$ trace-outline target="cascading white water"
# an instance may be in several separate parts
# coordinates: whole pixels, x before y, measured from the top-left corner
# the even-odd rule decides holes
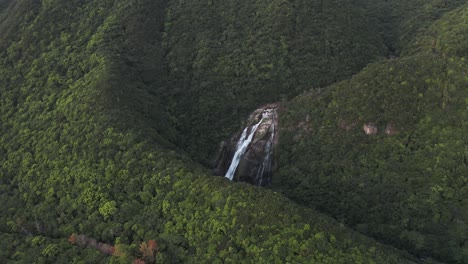
[[[238,142],[236,147],[236,151],[234,155],[230,166],[225,176],[227,178],[231,180],[233,180],[234,175],[241,159],[247,149],[247,148],[251,142],[256,131],[259,125],[262,123],[264,115],[262,115],[262,119],[255,125],[252,127],[249,134],[247,134],[248,132],[249,127],[246,127],[243,131],[241,136]]]
[[[270,129],[271,130],[269,139],[265,145],[264,149],[264,153],[266,153],[262,163],[258,169],[257,171],[256,180],[255,180],[258,186],[262,186],[264,178],[263,175],[265,171],[268,172],[271,170],[273,148],[273,144],[275,133],[275,126],[274,122],[273,122]],[[274,119],[274,112],[270,114],[272,114],[272,118]]]

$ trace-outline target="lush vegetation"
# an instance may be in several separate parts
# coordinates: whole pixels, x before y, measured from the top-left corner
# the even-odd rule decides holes
[[[383,57],[388,53],[375,21],[366,14],[370,13],[368,1],[296,1],[268,0],[246,1],[228,0],[226,1],[187,1],[182,4],[176,1],[169,2],[163,40],[170,81],[168,110],[173,117],[173,125],[179,133],[178,145],[190,152],[194,158],[209,165],[219,142],[239,127],[248,112],[254,109],[260,104],[284,100],[312,87],[327,85],[346,78],[357,72],[369,62]]]
[[[158,250],[154,260],[158,263],[238,263],[242,262],[263,263],[307,262],[326,263],[405,263],[413,260],[410,256],[357,233],[330,218],[299,206],[276,193],[244,184],[233,184],[222,178],[209,177],[205,170],[172,145],[176,131],[171,127],[171,113],[166,111],[168,81],[164,47],[165,3],[156,1],[45,1],[24,0],[10,2],[2,18],[0,46],[1,131],[0,138],[0,234],[1,238],[0,261],[10,263],[63,263],[130,262],[137,258],[145,259],[149,247],[146,241],[156,241]],[[111,248],[115,255],[108,255],[102,248]]]
[[[464,0],[369,1],[365,0],[344,1],[340,0],[319,1],[299,0],[290,1],[278,0],[267,0],[246,1],[227,0],[223,1],[203,1],[169,2],[163,32],[163,44],[168,75],[166,108],[171,117],[171,126],[178,132],[174,143],[190,153],[192,157],[206,165],[210,165],[219,142],[238,129],[247,113],[262,104],[287,100],[314,87],[322,87],[350,77],[371,62],[392,56],[406,55],[413,38],[422,32],[445,13],[463,4]]]
[[[384,36],[385,44],[394,55],[407,55],[408,46],[412,45],[416,36],[427,33],[427,28],[429,27],[448,12],[464,4],[467,1],[461,0],[415,0],[411,1],[395,0],[390,1],[374,1],[373,9],[373,13],[381,26]]]
[[[0,229],[0,262],[10,263],[130,263],[136,259],[160,263],[412,263],[427,256],[456,264],[466,260],[467,214],[466,117],[466,5],[461,1],[302,1],[281,1],[71,0],[0,0]],[[209,170],[198,163],[209,164],[218,143],[236,129],[249,110],[270,101],[283,101],[281,145],[278,151],[279,169],[274,178],[276,192],[210,176]],[[392,122],[398,134],[367,137],[360,130],[361,122],[373,122],[382,127]],[[359,231],[414,254],[380,244]],[[349,131],[339,130],[340,122],[358,125]],[[391,55],[406,57],[381,61]],[[336,218],[316,212],[315,208]],[[370,62],[374,62],[352,78]]]
[[[296,200],[330,214],[360,231],[398,247],[407,249],[422,256],[432,256],[452,263],[465,263],[468,259],[468,253],[466,244],[468,211],[468,165],[466,160],[468,123],[467,62],[465,57],[468,50],[467,31],[468,4],[447,13],[414,38],[414,42],[408,45],[403,53],[410,55],[369,65],[357,75],[350,79],[324,89],[315,89],[286,104],[282,117],[283,130],[281,143],[279,172],[274,178],[279,189]],[[365,136],[362,126],[367,123],[374,123],[379,130],[377,135]],[[385,134],[386,127],[397,131],[392,135]]]

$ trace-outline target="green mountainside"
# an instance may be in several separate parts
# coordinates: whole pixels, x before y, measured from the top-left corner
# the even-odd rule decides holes
[[[279,189],[295,200],[329,214],[363,232],[388,243],[421,255],[428,255],[456,263],[468,260],[468,253],[466,244],[468,212],[467,160],[468,104],[467,91],[468,85],[466,56],[468,49],[468,5],[465,4],[441,17],[422,33],[418,34],[408,48],[401,51],[408,56],[371,64],[349,80],[341,82],[324,89],[317,89],[304,94],[286,104],[281,121],[284,129],[281,142],[279,171],[274,178]],[[376,135],[364,135],[362,125],[372,123],[380,130]]]
[[[177,131],[176,144],[190,153],[192,157],[206,165],[210,165],[219,142],[239,127],[247,114],[261,104],[287,100],[314,87],[322,87],[350,77],[368,64],[390,56],[398,56],[406,50],[416,35],[422,32],[446,12],[463,4],[465,0],[369,1],[365,0],[337,1],[274,0],[238,1],[169,1],[166,20],[164,25],[163,44],[167,68],[168,90],[167,112],[171,115],[172,125]]]
[[[238,129],[246,115],[260,104],[287,99],[313,87],[327,85],[346,78],[357,72],[369,62],[385,56],[387,49],[383,43],[383,37],[368,14],[370,8],[365,1],[295,1],[271,0],[241,1],[228,0],[226,1],[205,1],[169,2],[163,37],[163,45],[166,55],[165,59],[169,74],[168,110],[175,121],[173,125],[179,133],[178,145],[189,151],[196,159],[209,165],[218,144],[228,134]]]
[[[166,113],[161,110],[158,87],[162,85],[163,74],[161,47],[162,3],[151,1],[50,1],[39,4],[34,0],[14,3],[8,12],[17,19],[7,18],[5,28],[17,28],[18,32],[7,31],[1,42],[1,125],[1,204],[2,260],[26,262],[100,262],[110,258],[95,250],[78,248],[66,241],[72,233],[85,234],[103,242],[119,245],[120,257],[110,257],[111,261],[125,261],[139,255],[137,246],[144,240],[155,239],[159,244],[158,262],[238,262],[306,261],[343,263],[349,260],[402,263],[407,256],[364,237],[321,215],[303,209],[271,192],[240,184],[227,184],[225,179],[208,177],[202,168],[183,156],[171,150],[171,145],[161,135],[170,130],[165,124]]]
[[[467,162],[466,158],[467,104],[466,94],[467,6],[463,1],[343,1],[311,1],[113,0],[0,0],[0,263],[133,263],[268,263],[414,263],[419,261],[461,263],[467,260]],[[280,146],[277,151],[278,167],[270,190],[211,176],[209,165],[219,142],[238,129],[247,113],[260,104],[282,101]],[[389,122],[395,125],[396,135],[365,136],[360,130],[363,122],[372,122],[383,128]],[[341,122],[358,124],[349,131],[337,128]],[[75,240],[87,236],[86,243]],[[154,239],[158,249],[149,246]]]
[[[395,0],[382,3],[382,1],[373,1],[374,5],[373,8],[375,12],[373,12],[381,22],[384,35],[385,42],[389,49],[397,55],[405,55],[409,45],[413,44],[416,35],[427,33],[427,28],[431,26],[434,22],[438,20],[448,12],[466,3],[466,0],[414,0],[410,1]]]

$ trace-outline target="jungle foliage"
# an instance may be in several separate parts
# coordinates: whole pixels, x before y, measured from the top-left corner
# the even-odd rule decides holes
[[[324,86],[349,77],[370,62],[385,57],[387,50],[375,19],[371,16],[368,1],[304,1],[263,0],[249,1],[226,0],[228,1],[169,1],[163,36],[169,82],[168,111],[173,117],[173,125],[179,133],[178,145],[188,151],[196,159],[209,165],[219,142],[238,128],[247,114],[261,104],[288,99],[311,87]]]
[[[163,263],[408,263],[418,262],[418,256],[456,263],[466,261],[466,138],[466,11],[464,1],[350,1],[260,0],[253,1],[177,0],[0,0],[0,262],[25,263],[128,263],[138,258]],[[281,146],[278,150],[279,169],[273,187],[277,192],[211,176],[208,169],[197,163],[208,164],[219,142],[239,127],[247,113],[262,103],[283,101]],[[357,128],[349,132],[340,131],[335,125],[340,121],[373,122],[381,126],[393,121],[398,132],[395,136],[365,136]],[[77,246],[68,240],[80,233],[93,241],[114,247],[116,255],[108,255],[91,246]],[[157,253],[148,258],[146,241],[157,241]],[[309,114],[310,130],[296,127]],[[360,232],[399,248],[383,245]],[[336,219],[317,212],[314,208],[327,213]],[[410,250],[414,256],[400,250]],[[383,58],[402,55],[396,59]]]
[[[468,50],[468,4],[443,15],[415,37],[402,52],[405,56],[372,64],[350,79],[322,89],[315,89],[301,95],[285,105],[281,121],[283,127],[278,172],[275,176],[277,188],[295,200],[329,214],[362,232],[385,242],[423,256],[430,256],[452,263],[465,263],[468,259],[467,243],[468,197],[467,175],[468,87],[466,54]],[[365,135],[362,126],[372,122],[380,131],[375,135]],[[389,134],[385,133],[385,129],[393,129]]]
[[[158,252],[149,259],[160,263],[274,263],[297,262],[336,263],[360,262],[383,263],[411,263],[414,258],[405,253],[383,245],[352,230],[328,217],[297,205],[275,192],[243,184],[233,184],[222,178],[209,177],[208,171],[193,161],[174,145],[176,130],[171,127],[173,115],[167,111],[168,68],[164,24],[168,22],[166,8],[170,3],[159,1],[85,1],[81,0],[59,1],[21,0],[9,2],[1,21],[0,58],[0,176],[0,237],[0,261],[10,263],[127,263],[137,258],[148,258],[145,241],[157,241]],[[91,246],[76,246],[75,234],[84,234],[93,243],[115,246],[115,255],[109,256]]]

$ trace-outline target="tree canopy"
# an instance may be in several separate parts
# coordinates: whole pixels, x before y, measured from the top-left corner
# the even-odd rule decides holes
[[[126,263],[139,261],[164,263],[415,263],[421,258],[461,264],[467,259],[466,246],[467,229],[466,140],[467,123],[466,32],[467,5],[462,1],[310,1],[116,0],[0,0],[0,202],[0,263]],[[237,130],[248,112],[263,103],[282,101],[280,146],[276,154],[279,164],[270,190],[211,176],[208,166],[219,142]],[[391,123],[397,134],[369,137],[360,131],[363,122],[372,122],[382,131]],[[352,128],[340,129],[340,122]]]

